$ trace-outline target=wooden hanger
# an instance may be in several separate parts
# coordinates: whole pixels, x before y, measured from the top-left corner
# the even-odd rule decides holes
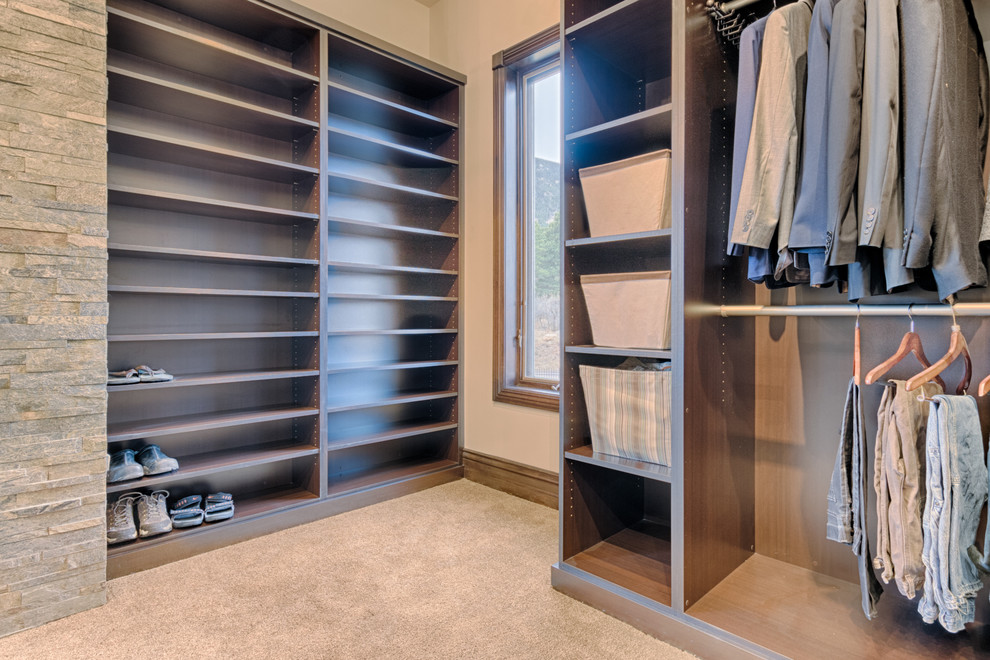
[[[927,368],[932,366],[925,354],[920,336],[915,331],[914,321],[910,314],[910,305],[909,307],[910,329],[903,337],[897,350],[892,356],[869,372],[864,380],[867,385],[874,383],[892,368],[910,354],[913,354],[923,367]],[[935,376],[934,381],[941,386],[943,391],[947,390],[941,376]],[[990,376],[986,381],[990,388]]]
[[[972,364],[966,340],[957,324],[953,306],[952,310],[953,322],[948,352],[939,360],[906,382],[906,390],[912,391],[920,387],[925,383],[933,379],[946,369],[956,359],[962,355],[964,362],[964,376],[956,390],[957,395],[963,395],[970,385],[972,374]]]

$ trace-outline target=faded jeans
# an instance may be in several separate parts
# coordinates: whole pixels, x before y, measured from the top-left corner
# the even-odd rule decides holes
[[[942,393],[942,388],[934,383],[927,383],[917,392],[907,392],[904,381],[890,380],[884,390],[877,417],[878,425],[875,448],[874,486],[877,497],[877,546],[873,564],[885,584],[894,580],[900,592],[912,600],[924,582],[922,515],[925,499],[925,443],[929,404],[918,399],[918,394],[922,392],[928,397]]]
[[[976,595],[982,585],[976,566],[970,557],[970,547],[974,544],[981,511],[988,494],[988,473],[984,459],[981,429],[975,400],[969,396],[936,395],[931,403],[926,445],[926,482],[928,493],[923,515],[925,580],[923,594],[917,609],[927,623],[932,623],[937,619],[948,632],[960,632],[966,623],[974,621]]]
[[[839,445],[828,494],[827,525],[827,539],[851,545],[853,553],[857,555],[863,610],[868,620],[877,617],[876,605],[882,592],[882,586],[873,572],[866,519],[866,431],[860,389],[850,378],[844,413]]]

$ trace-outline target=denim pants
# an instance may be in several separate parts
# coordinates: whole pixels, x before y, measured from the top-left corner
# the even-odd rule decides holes
[[[975,599],[982,585],[977,568],[970,556],[974,544],[981,511],[988,494],[988,473],[984,459],[981,429],[975,400],[969,396],[935,395],[931,404],[926,444],[926,482],[928,493],[923,516],[925,583],[918,611],[927,623],[932,623],[937,619],[948,632],[958,632],[975,617]]]
[[[925,501],[925,446],[929,404],[919,399],[918,394],[922,392],[929,398],[943,391],[937,383],[927,383],[917,392],[907,392],[904,381],[890,380],[885,388],[877,415],[878,427],[875,447],[874,486],[877,497],[877,546],[873,564],[885,584],[894,579],[899,591],[912,600],[924,582],[922,515]]]
[[[863,612],[869,620],[877,616],[876,605],[882,592],[882,585],[873,573],[866,520],[866,430],[860,388],[850,379],[843,419],[838,450],[828,493],[827,526],[827,539],[851,545],[858,562]]]

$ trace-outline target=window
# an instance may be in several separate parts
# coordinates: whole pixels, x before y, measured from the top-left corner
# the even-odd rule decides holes
[[[514,47],[496,54],[493,60],[495,92],[495,145],[496,163],[495,186],[496,241],[495,372],[494,398],[498,401],[554,410],[559,408],[560,339],[561,161],[559,28],[553,27]]]

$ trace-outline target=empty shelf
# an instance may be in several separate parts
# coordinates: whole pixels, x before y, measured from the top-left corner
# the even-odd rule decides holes
[[[287,223],[292,224],[302,221],[317,221],[320,214],[253,205],[160,191],[109,184],[108,189],[109,203],[150,209],[233,219],[271,223]]]
[[[654,80],[671,76],[671,3],[666,0],[625,0],[565,30],[565,36],[577,47],[591,49],[597,57],[605,60],[635,80]]]
[[[670,483],[672,479],[672,469],[666,466],[614,456],[593,451],[591,445],[586,445],[565,452],[565,458],[597,466],[616,470],[630,474]]]
[[[261,332],[218,332],[184,333],[132,334],[110,334],[107,338],[108,342],[176,341],[218,340],[237,339],[257,339],[280,338],[319,337],[319,331],[263,331]]]
[[[268,297],[291,298],[319,298],[319,292],[298,292],[226,289],[206,289],[183,287],[144,286],[130,285],[108,285],[107,291],[111,293],[124,293],[147,294],[204,296],[227,297]]]
[[[456,334],[459,330],[449,328],[427,329],[414,328],[412,329],[386,329],[376,330],[372,329],[358,330],[332,330],[327,333],[330,336],[376,336],[399,335],[420,335],[443,334]]]
[[[355,403],[335,403],[328,400],[326,413],[336,413],[356,410],[391,406],[457,397],[459,392],[452,390],[445,391],[431,391],[403,394],[375,400]]]
[[[455,276],[459,273],[455,270],[430,268],[403,266],[398,266],[358,263],[334,261],[329,261],[328,265],[330,269],[340,271],[364,272],[373,273],[396,273]]]
[[[618,158],[663,148],[671,148],[671,129],[672,105],[668,104],[647,109],[637,113],[578,131],[567,134],[565,140],[579,150],[578,160],[584,162],[583,156],[585,151],[604,162]],[[623,155],[613,154],[618,150],[623,150]]]
[[[350,300],[378,301],[421,302],[457,302],[458,297],[440,296],[414,295],[384,294],[332,293],[327,293],[327,297],[331,299]]]
[[[434,360],[428,361],[386,362],[345,364],[335,365],[328,365],[327,374],[344,373],[355,371],[378,371],[405,370],[429,368],[455,366],[458,364],[458,360]]]
[[[207,144],[157,134],[147,131],[115,127],[111,124],[108,128],[108,143],[110,152],[138,157],[150,160],[180,164],[185,166],[284,183],[292,183],[302,180],[312,180],[319,172],[318,168],[286,162]]]
[[[266,444],[212,452],[185,457],[178,457],[180,468],[174,472],[115,483],[107,484],[107,493],[123,492],[137,488],[150,488],[185,479],[196,478],[230,470],[315,455],[319,453],[319,448],[314,446],[291,441]]]
[[[646,520],[642,520],[566,560],[567,564],[667,606],[671,606],[671,553],[670,530],[667,526]]]
[[[109,243],[108,250],[111,255],[187,261],[222,263],[231,263],[264,266],[289,267],[294,266],[318,266],[320,260],[235,253],[192,249]]]
[[[258,55],[221,40],[217,30],[204,35],[184,25],[166,23],[158,17],[142,16],[131,11],[109,6],[108,11],[108,48],[120,51],[273,95],[291,97],[302,93],[307,87],[311,88],[320,81],[317,76],[295,69],[281,62]]]
[[[329,151],[350,157],[390,165],[409,167],[440,167],[458,165],[456,160],[386,140],[364,135],[336,127],[329,127]]]
[[[317,415],[319,411],[317,407],[274,407],[232,411],[204,413],[190,415],[112,424],[108,424],[108,442],[120,442],[137,439],[245,425],[278,420]]]
[[[167,382],[140,383],[127,385],[107,385],[108,392],[131,391],[142,391],[150,389],[201,386],[298,378],[319,376],[319,370],[301,369],[264,370],[185,375],[175,375],[174,380]]]
[[[341,233],[351,233],[360,235],[375,236],[403,235],[418,236],[425,238],[438,238],[457,239],[459,234],[417,227],[374,222],[349,218],[329,217],[328,222],[329,231]]]
[[[383,466],[377,465],[366,470],[342,475],[330,475],[329,493],[334,496],[366,489],[395,483],[423,476],[448,469],[458,467],[458,462],[448,459],[417,458],[404,461],[392,463]]]
[[[426,112],[355,89],[339,82],[331,81],[329,85],[329,93],[328,104],[332,113],[342,115],[360,121],[380,126],[402,133],[422,137],[431,137],[452,131],[458,127],[457,123],[441,118]]]
[[[673,357],[672,351],[668,350],[607,347],[591,345],[573,345],[565,347],[565,352],[569,354],[580,354],[635,357],[664,359],[669,360]]]
[[[572,248],[617,246],[630,243],[638,243],[636,249],[645,249],[650,244],[667,244],[668,250],[672,235],[672,229],[658,229],[658,230],[594,237],[570,239],[565,242],[566,246]]]
[[[269,137],[289,140],[319,128],[319,123],[314,121],[190,85],[131,70],[127,67],[108,64],[109,99],[206,124],[217,124],[227,128]]]
[[[338,172],[328,172],[330,191],[336,194],[368,198],[390,202],[425,203],[432,201],[457,202],[458,197],[398,184],[383,182]]]
[[[456,429],[458,426],[458,422],[429,422],[427,423],[407,423],[385,431],[342,439],[332,439],[328,441],[328,448],[330,452],[356,447],[430,434]]]

